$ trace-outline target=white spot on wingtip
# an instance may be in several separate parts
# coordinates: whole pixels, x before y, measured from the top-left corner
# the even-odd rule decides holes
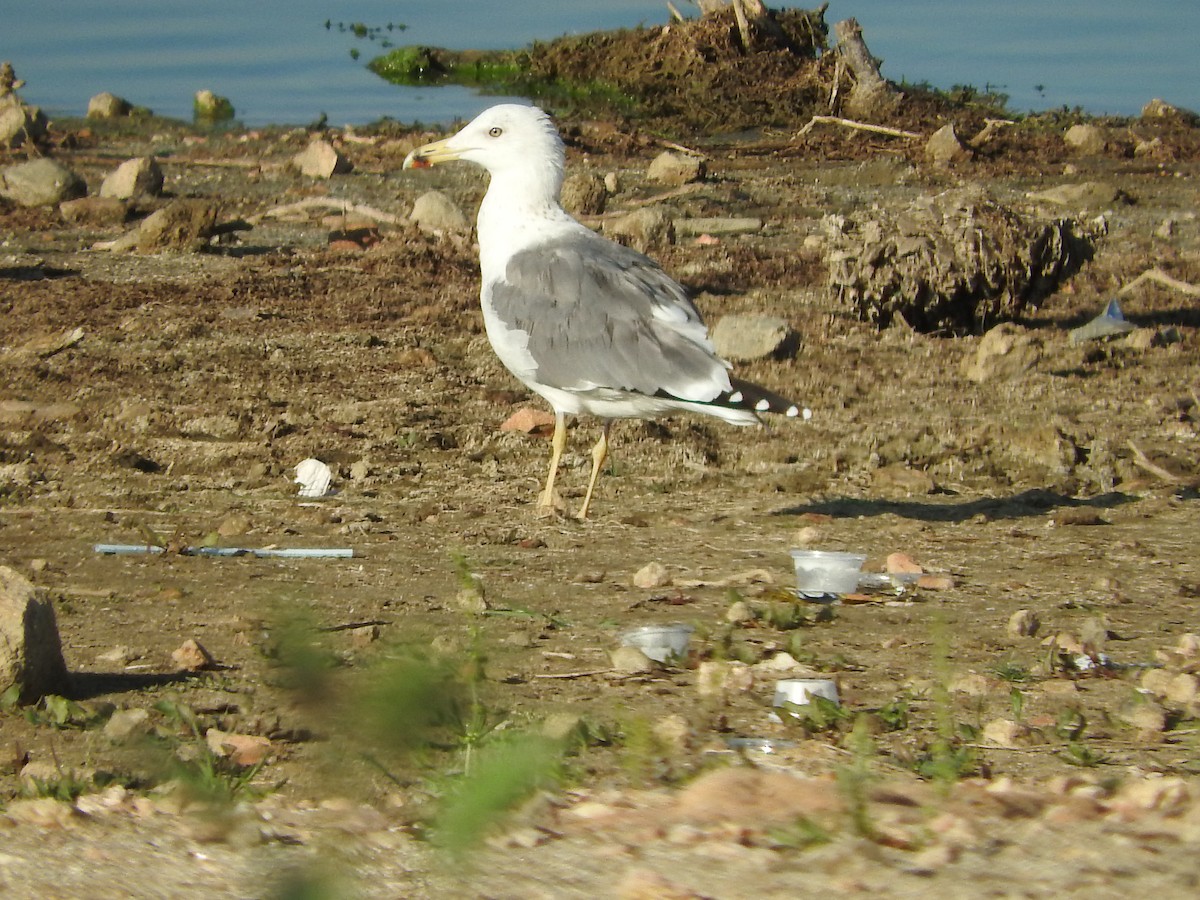
[[[729,402],[734,403],[739,403],[743,402],[744,397],[741,391],[736,391],[728,396]]]
[[[799,415],[799,410],[797,406],[793,405],[788,407],[785,414],[788,417],[795,417]]]
[[[810,420],[813,416],[813,411],[809,408],[804,408],[801,414],[802,418],[806,421]]]
[[[769,402],[765,399],[760,399],[755,405],[755,411],[765,411],[769,410]]]

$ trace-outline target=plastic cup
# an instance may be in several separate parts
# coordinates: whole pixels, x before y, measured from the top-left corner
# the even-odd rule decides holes
[[[621,636],[621,646],[633,646],[638,648],[649,658],[661,663],[682,659],[687,653],[691,635],[694,630],[693,626],[678,624],[645,626],[627,632]]]
[[[795,567],[798,590],[803,593],[824,594],[842,594],[855,592],[866,556],[847,552],[807,550],[791,550],[791,554]]]
[[[840,702],[837,686],[833,680],[825,679],[785,679],[777,682],[772,706],[780,707],[786,704],[803,705],[810,703],[810,698],[814,696],[822,697],[835,703]]]

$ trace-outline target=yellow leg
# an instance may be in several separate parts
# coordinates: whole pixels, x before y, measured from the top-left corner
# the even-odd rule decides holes
[[[584,501],[576,517],[582,520],[586,518],[595,487],[602,467],[608,455],[608,435],[612,424],[611,420],[604,420],[602,428],[601,436],[593,448],[592,453],[593,465]]]
[[[539,499],[537,506],[537,511],[539,515],[553,514],[556,509],[554,485],[561,456],[565,449],[567,436],[564,414],[555,410],[555,427],[552,440],[552,451],[549,470],[545,488]]]

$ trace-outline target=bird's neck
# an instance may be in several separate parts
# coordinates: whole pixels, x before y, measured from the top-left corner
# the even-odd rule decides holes
[[[503,275],[502,267],[512,253],[547,239],[557,231],[580,226],[560,207],[561,174],[555,173],[495,173],[479,209],[477,224],[481,264],[486,280],[491,275]]]

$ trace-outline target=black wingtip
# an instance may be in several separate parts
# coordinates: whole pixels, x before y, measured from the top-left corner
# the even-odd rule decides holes
[[[731,391],[723,394],[711,401],[712,405],[745,410],[758,414],[766,413],[781,415],[792,418],[810,419],[812,415],[811,409],[801,407],[787,399],[758,385],[739,379],[731,378]]]

